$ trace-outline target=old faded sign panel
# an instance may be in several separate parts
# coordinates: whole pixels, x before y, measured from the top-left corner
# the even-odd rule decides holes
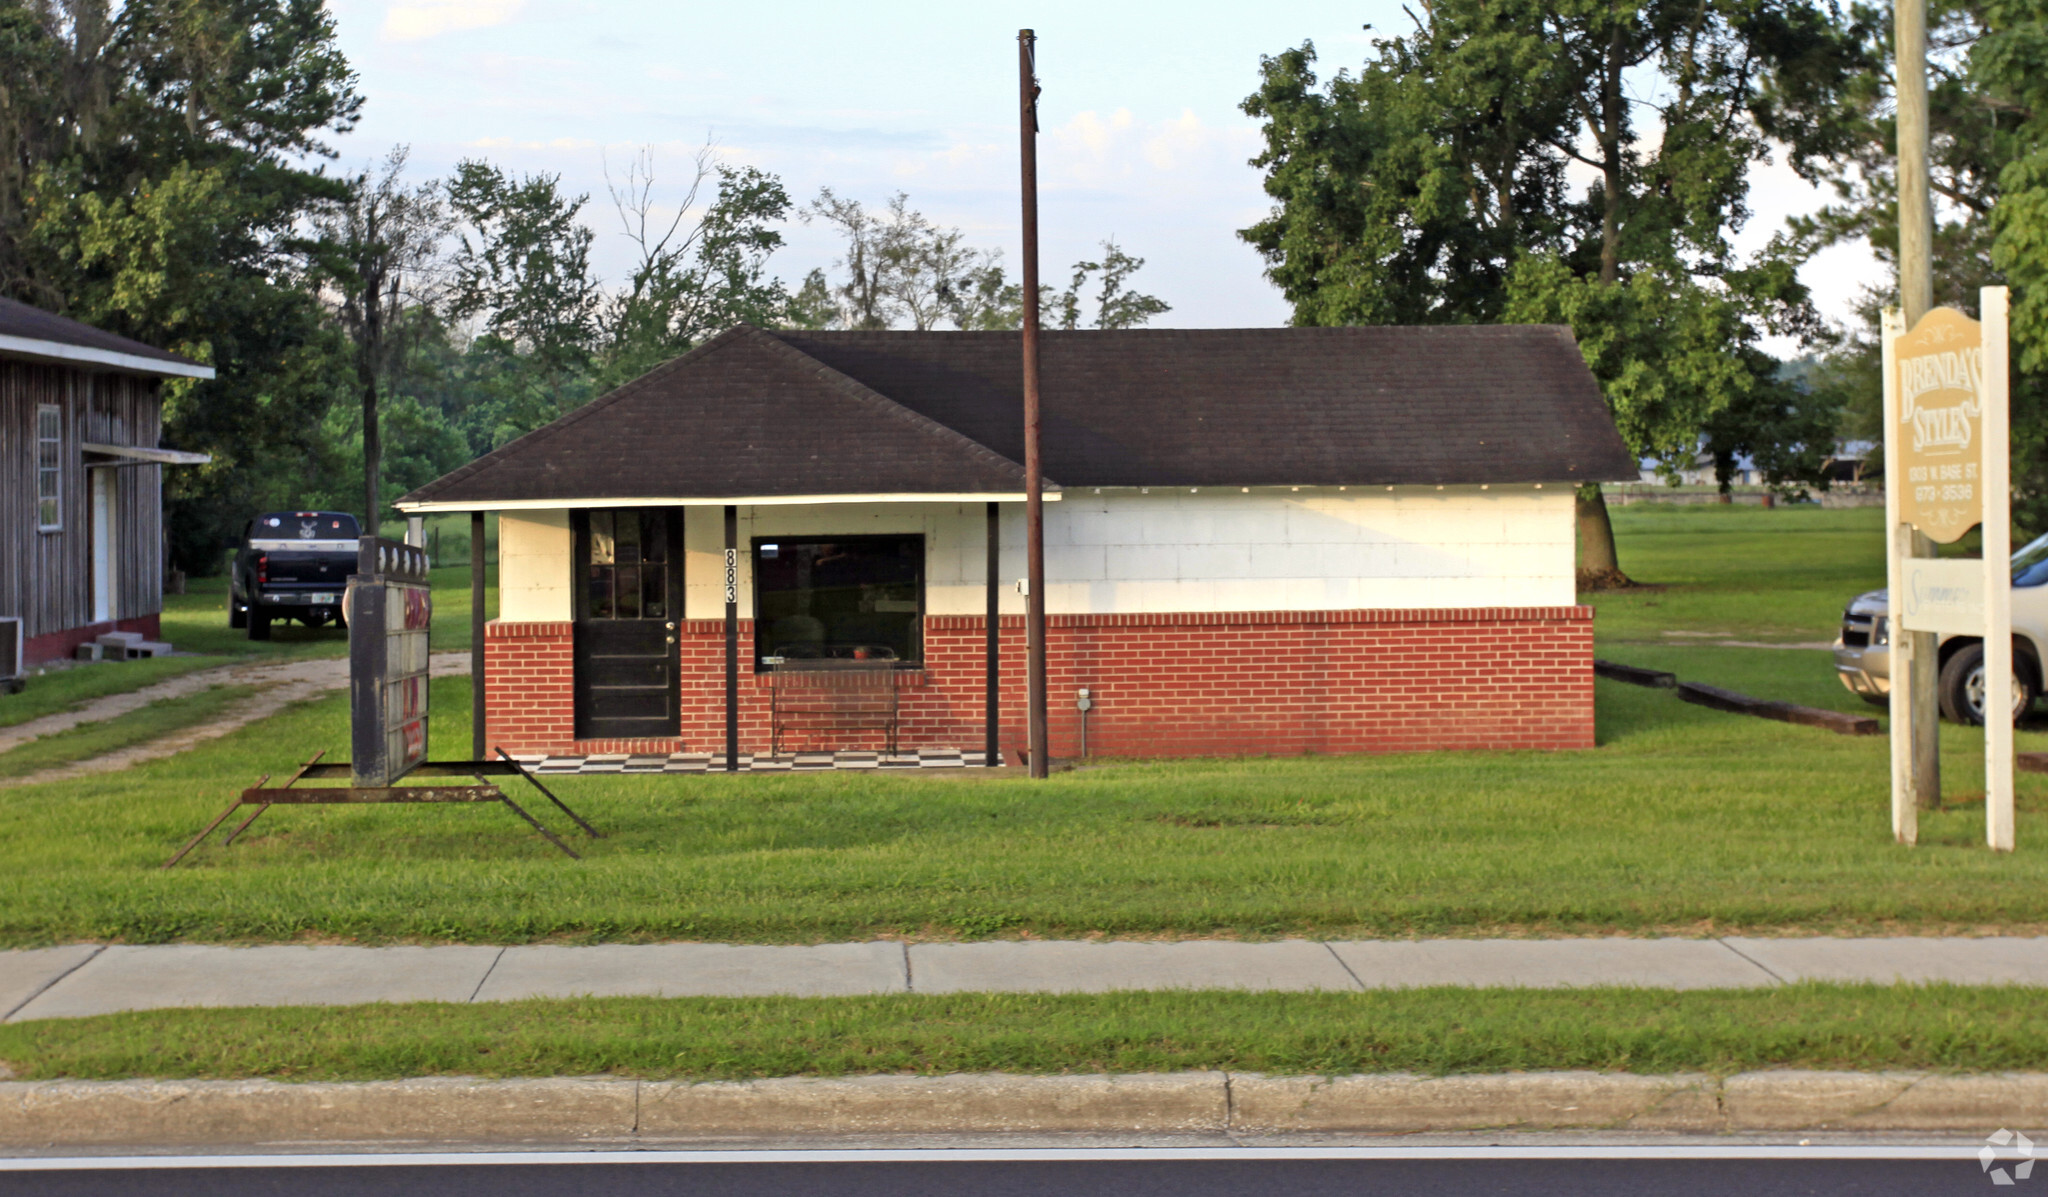
[[[1980,325],[1952,308],[1936,308],[1896,342],[1898,397],[1897,477],[1905,480],[1899,495],[1899,518],[1938,543],[1953,543],[1983,520],[1982,453],[1983,363]]]
[[[1897,606],[1901,625],[1911,631],[1982,635],[1985,621],[1985,564],[1979,559],[1912,559],[1902,564],[1901,573],[1903,583]]]

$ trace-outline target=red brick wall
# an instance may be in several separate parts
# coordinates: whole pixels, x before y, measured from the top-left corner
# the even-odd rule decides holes
[[[566,750],[573,741],[573,625],[569,622],[492,622],[486,625],[485,654],[486,686],[486,750],[501,746],[510,751]]]
[[[1579,748],[1593,745],[1592,610],[1585,607],[1054,616],[1048,634],[1050,733],[1054,756],[1073,756],[1080,749],[1076,689],[1091,688],[1090,749],[1097,754],[1142,756],[1329,753],[1471,748]],[[670,741],[573,744],[570,624],[491,624],[488,656],[491,734],[513,750],[666,751]],[[983,619],[946,615],[925,620],[926,669],[900,673],[901,746],[977,748],[983,743]],[[682,744],[695,751],[721,751],[724,737],[723,623],[691,619],[680,628]],[[1023,619],[1007,616],[1002,622],[1002,746],[1006,753],[1024,742]],[[769,739],[769,678],[752,673],[752,621],[740,622],[742,752],[766,751]],[[786,736],[784,747],[878,748],[877,734],[838,737],[831,745]]]

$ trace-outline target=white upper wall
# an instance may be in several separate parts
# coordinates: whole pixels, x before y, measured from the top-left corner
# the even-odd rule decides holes
[[[1076,613],[1560,606],[1575,603],[1574,501],[1569,483],[1538,489],[1526,484],[1496,487],[1253,490],[1070,491],[1045,507],[1049,612]],[[983,613],[986,529],[982,504],[890,504],[742,507],[739,524],[741,594],[751,596],[751,548],[755,537],[910,533],[926,537],[926,613],[934,615]],[[570,542],[566,511],[505,513],[501,527],[501,620],[570,620]],[[723,616],[723,509],[692,506],[685,515],[687,618]],[[1002,611],[1021,615],[1024,602],[1014,583],[1024,575],[1022,504],[1005,504],[1002,521]]]
[[[565,622],[573,618],[571,592],[571,538],[567,510],[501,512],[499,530],[500,582],[498,619],[509,622]]]
[[[1560,606],[1575,603],[1575,505],[1570,485],[1556,484],[1545,490],[1531,486],[1418,488],[1216,489],[1068,494],[1046,512],[1048,610],[1053,613]]]

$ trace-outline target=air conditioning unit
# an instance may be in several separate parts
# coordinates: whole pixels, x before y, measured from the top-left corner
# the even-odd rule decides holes
[[[23,620],[19,617],[0,617],[0,693],[17,693],[23,688]]]

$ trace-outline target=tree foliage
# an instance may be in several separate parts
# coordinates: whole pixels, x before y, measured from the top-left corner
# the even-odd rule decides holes
[[[1003,268],[1001,251],[971,247],[961,230],[935,224],[909,206],[907,194],[899,192],[878,213],[825,187],[804,212],[805,218],[826,221],[841,234],[846,252],[836,264],[844,273],[838,284],[829,283],[821,272],[808,279],[797,306],[805,312],[826,314],[818,323],[853,329],[884,329],[905,323],[919,331],[946,325],[965,330],[1001,330],[1021,327],[1024,292],[1021,283],[1012,282]],[[1164,300],[1129,289],[1128,282],[1145,261],[1127,254],[1111,240],[1103,242],[1103,260],[1076,263],[1069,288],[1064,293],[1040,284],[1040,318],[1051,327],[1083,328],[1083,293],[1093,278],[1099,280],[1094,319],[1087,327],[1130,329],[1172,309]]]
[[[1929,79],[1930,183],[1935,202],[1934,302],[1976,315],[1982,286],[2012,287],[2012,511],[2022,528],[2048,530],[2048,298],[2041,267],[2048,236],[2048,145],[2042,122],[2043,71],[2048,69],[2048,5],[1941,0],[1929,5]],[[1896,276],[1898,243],[1894,70],[1885,9],[1861,10],[1853,31],[1864,39],[1864,68],[1849,91],[1853,101],[1831,178],[1836,200],[1818,213],[1792,222],[1792,233],[1813,248],[1860,240]],[[1871,444],[1869,468],[1882,466],[1880,313],[1894,302],[1894,286],[1867,291],[1852,321],[1817,370],[1817,383],[1842,397],[1845,435]]]
[[[600,390],[623,383],[684,352],[723,329],[742,322],[771,327],[791,323],[794,298],[780,279],[768,275],[768,259],[784,242],[776,226],[790,215],[791,201],[779,179],[756,168],[717,164],[708,145],[694,161],[694,174],[665,226],[656,215],[653,152],[645,151],[626,168],[624,180],[609,190],[626,236],[635,244],[639,258],[624,288],[606,304],[601,323],[603,343],[597,381]],[[714,194],[693,224],[688,221],[706,184],[714,182]]]
[[[326,139],[351,127],[362,100],[319,0],[129,0],[117,9],[102,0],[0,0],[0,292],[215,365],[216,381],[166,385],[165,441],[214,455],[211,466],[165,471],[172,559],[193,570],[215,567],[221,537],[253,508],[281,497],[274,462],[299,475],[320,453],[320,418],[331,398],[339,345],[315,296],[322,273],[303,236],[306,216],[346,194],[346,183],[308,164],[330,154]]]
[[[1796,169],[1818,174],[1842,139],[1844,91],[1860,53],[1838,14],[1807,0],[1653,0],[1626,6],[1595,0],[1437,0],[1404,36],[1376,39],[1373,60],[1320,85],[1311,44],[1263,60],[1262,84],[1243,107],[1264,122],[1265,150],[1255,159],[1277,204],[1268,218],[1242,231],[1292,305],[1296,324],[1553,322],[1571,325],[1629,444],[1640,454],[1691,459],[1710,420],[1744,407],[1775,378],[1776,363],[1756,348],[1764,334],[1818,329],[1797,274],[1797,244],[1785,237],[1751,260],[1736,254],[1730,237],[1747,221],[1750,171],[1780,143]],[[1612,557],[1587,561],[1595,572],[1616,570]]]

